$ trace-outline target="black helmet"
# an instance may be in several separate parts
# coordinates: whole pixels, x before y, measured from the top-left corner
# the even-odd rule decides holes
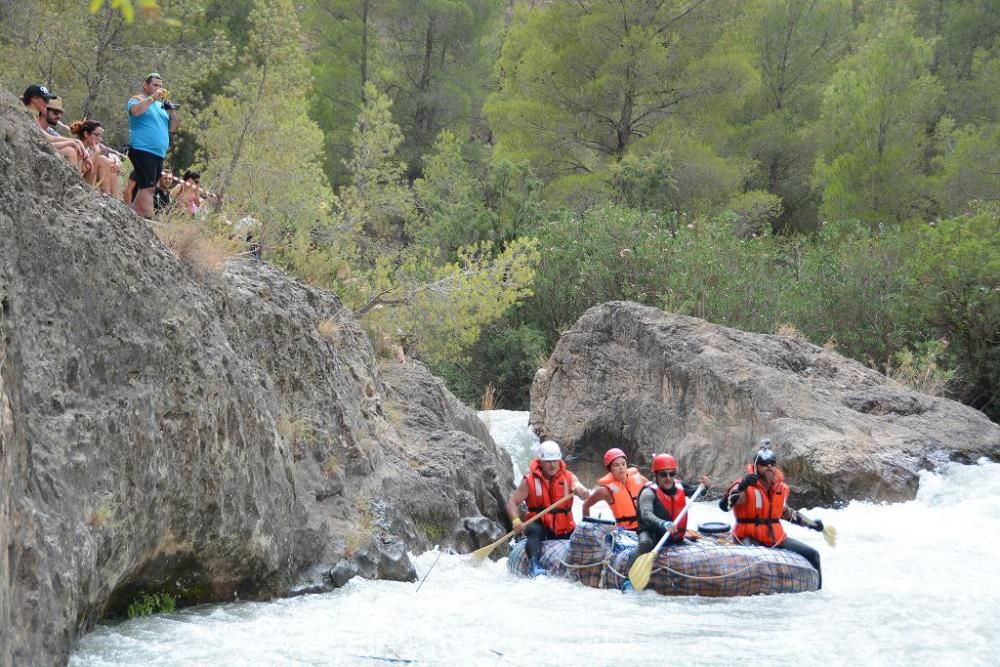
[[[771,449],[771,440],[768,438],[762,438],[760,442],[761,447],[757,452],[754,459],[754,464],[755,468],[758,464],[769,465],[775,465],[777,462],[777,456],[773,449]]]

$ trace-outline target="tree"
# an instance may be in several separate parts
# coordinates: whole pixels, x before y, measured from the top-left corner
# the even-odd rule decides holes
[[[460,141],[449,131],[443,131],[434,145],[434,150],[425,160],[424,175],[412,184],[417,206],[416,213],[407,224],[408,232],[416,243],[452,251],[463,245],[489,241],[499,250],[516,238],[532,235],[546,213],[540,196],[541,184],[533,175],[527,163],[515,163],[501,159],[485,164],[471,163],[463,159]]]
[[[942,93],[941,85],[928,70],[932,52],[930,43],[914,34],[910,17],[898,10],[886,18],[876,17],[880,36],[870,40],[855,54],[845,59],[825,91],[819,128],[824,141],[815,167],[815,184],[822,189],[821,214],[831,220],[857,218],[872,223],[895,223],[934,211],[935,203],[929,199],[924,157],[929,127],[937,116]]]
[[[308,0],[304,7],[308,41],[307,46],[314,82],[314,95],[310,101],[311,115],[324,132],[325,140],[324,169],[332,185],[337,188],[348,183],[349,177],[344,158],[349,153],[353,121],[362,110],[365,100],[365,87],[372,79],[372,70],[377,68],[378,36],[374,25],[385,0]]]
[[[504,0],[385,0],[379,27],[379,38],[382,56],[377,77],[378,85],[393,98],[396,117],[406,139],[400,153],[408,163],[410,179],[420,174],[420,156],[429,151],[440,131],[447,128],[457,136],[468,136],[481,107],[495,54],[494,40],[500,32],[500,21]]]
[[[818,116],[823,86],[827,83],[837,61],[850,45],[850,6],[848,0],[762,0],[748,9],[746,19],[748,25],[747,40],[761,77],[759,94],[747,98],[746,119],[734,144],[736,150],[754,159],[758,167],[747,186],[766,189],[782,198],[785,217],[775,221],[775,228],[808,229],[814,227],[817,204],[809,178],[816,151],[812,125]]]
[[[299,25],[291,0],[256,0],[249,16],[250,31],[246,46],[240,58],[241,70],[234,80],[198,115],[195,134],[200,147],[199,155],[206,181],[213,183],[216,193],[225,196],[233,209],[264,214],[265,219],[277,223],[300,223],[316,219],[333,198],[321,169],[322,133],[306,113],[311,84],[308,66],[302,49]]]
[[[583,188],[593,188],[596,180],[609,181],[608,166],[623,159],[642,139],[653,137],[661,130],[647,153],[661,151],[672,136],[663,130],[667,119],[677,119],[671,130],[713,136],[713,122],[732,110],[753,80],[752,73],[741,54],[712,49],[716,38],[727,25],[722,14],[710,14],[706,2],[647,2],[640,0],[624,0],[620,2],[554,3],[542,8],[517,11],[499,61],[500,90],[491,96],[484,111],[494,133],[498,156],[529,160],[545,180],[584,181]]]
[[[383,241],[392,243],[400,241],[403,222],[411,215],[412,197],[405,179],[405,163],[398,157],[398,150],[403,138],[400,128],[393,121],[391,111],[392,101],[369,82],[365,88],[365,103],[352,132],[352,152],[350,160],[345,163],[352,183],[340,191],[345,229],[364,230]]]

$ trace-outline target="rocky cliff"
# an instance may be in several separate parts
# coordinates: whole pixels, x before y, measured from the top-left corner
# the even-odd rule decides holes
[[[420,551],[436,543],[466,552],[499,535],[505,497],[512,487],[510,462],[475,418],[420,364],[376,360],[365,334],[336,296],[306,287],[264,264],[236,260],[217,273],[184,263],[120,203],[94,193],[40,139],[10,95],[0,101],[0,664],[57,664],[66,660],[74,639],[101,616],[119,614],[142,593],[167,592],[183,603],[265,597],[339,584],[355,573],[412,581],[415,574],[404,549]]]
[[[1000,427],[975,410],[958,403],[910,391],[868,367],[796,338],[749,333],[631,303],[611,302],[589,309],[559,341],[546,366],[537,373],[531,392],[531,424],[541,436],[558,440],[574,460],[574,470],[589,478],[601,472],[601,452],[613,445],[622,447],[638,465],[648,465],[653,453],[670,452],[678,457],[682,475],[692,480],[704,472],[716,481],[716,489],[739,476],[760,437],[770,436],[799,503],[839,504],[852,499],[900,500],[914,497],[920,472],[953,461],[969,463],[980,457],[1000,458]]]

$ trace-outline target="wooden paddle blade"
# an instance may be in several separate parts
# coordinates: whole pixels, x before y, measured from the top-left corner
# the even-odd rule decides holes
[[[653,562],[656,552],[649,552],[638,557],[632,566],[629,571],[629,579],[636,591],[642,591],[648,585],[651,574]]]
[[[475,551],[470,554],[472,563],[477,565],[481,563],[492,553],[495,548],[509,540],[516,532],[512,530],[496,541]]]
[[[834,547],[836,546],[837,538],[837,533],[836,529],[832,526],[825,525],[824,527],[823,534],[824,538],[829,546]]]

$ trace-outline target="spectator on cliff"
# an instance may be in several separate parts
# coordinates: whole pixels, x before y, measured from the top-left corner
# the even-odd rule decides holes
[[[200,191],[200,173],[195,171],[188,170],[184,174],[183,178],[180,183],[173,188],[170,194],[178,208],[186,213],[192,215],[196,215],[201,205]]]
[[[154,211],[154,191],[161,174],[164,160],[169,146],[169,135],[177,129],[179,123],[174,105],[163,106],[162,77],[157,73],[150,73],[143,81],[141,94],[133,96],[127,103],[129,127],[129,157],[135,170],[137,192],[132,206],[136,213],[150,219]]]
[[[21,98],[22,103],[32,114],[37,126],[51,146],[66,159],[78,172],[82,172],[87,152],[81,142],[63,137],[49,124],[48,119],[53,117],[57,123],[62,114],[62,106],[57,96],[50,92],[45,86],[38,84],[31,84],[24,92]],[[52,103],[57,113],[50,113],[48,108]]]
[[[170,169],[164,169],[161,173],[154,192],[154,209],[156,213],[161,213],[169,209],[171,205],[171,188],[175,179]]]
[[[104,128],[97,120],[87,119],[73,123],[70,127],[70,132],[82,142],[90,155],[94,166],[83,174],[85,180],[91,185],[102,192],[118,198],[120,166],[118,161],[110,156],[102,154]]]

